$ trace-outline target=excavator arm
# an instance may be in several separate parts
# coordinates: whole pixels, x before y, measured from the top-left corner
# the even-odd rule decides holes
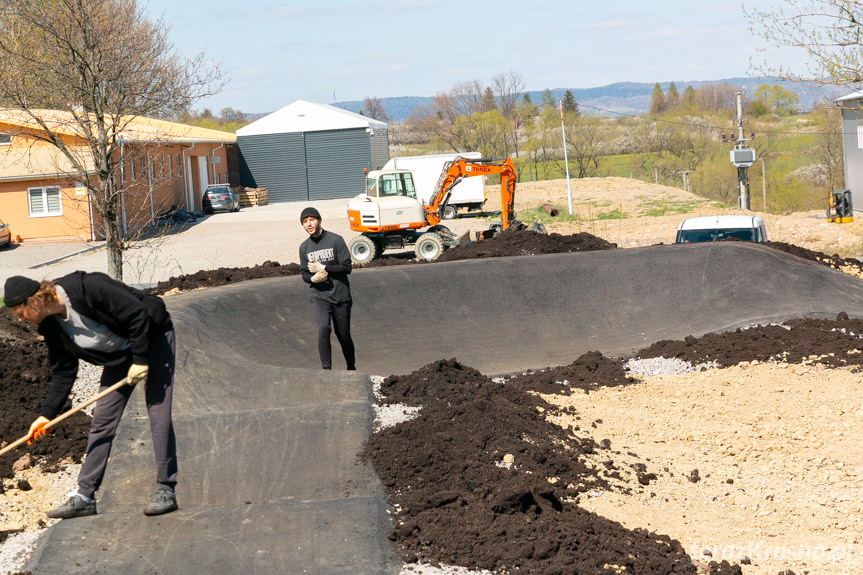
[[[462,158],[458,158],[446,164],[437,184],[434,196],[430,198],[429,205],[424,206],[426,219],[430,225],[437,225],[443,220],[442,213],[449,200],[452,188],[464,178],[468,177],[495,174],[500,174],[501,206],[502,204],[501,219],[502,229],[507,229],[512,223],[515,217],[514,210],[516,174],[511,158],[505,158],[501,164],[492,163],[497,160],[483,158],[469,160]]]

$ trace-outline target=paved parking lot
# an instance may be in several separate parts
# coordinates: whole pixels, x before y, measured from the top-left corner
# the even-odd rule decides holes
[[[245,208],[235,213],[218,213],[204,217],[193,224],[172,226],[159,229],[164,233],[152,239],[139,242],[124,255],[124,281],[137,286],[150,286],[173,277],[221,267],[243,267],[273,261],[285,264],[298,261],[298,246],[307,236],[299,221],[299,214],[305,206],[314,205],[322,214],[324,228],[340,234],[348,241],[356,234],[349,229],[346,212],[347,198],[312,202],[281,203]],[[6,278],[15,275],[23,275],[38,280],[55,278],[76,270],[107,272],[107,255],[101,243],[90,245],[84,242],[60,243],[29,243],[25,242],[0,251],[0,294]],[[447,226],[457,234],[488,227],[489,223],[470,217],[445,222]]]

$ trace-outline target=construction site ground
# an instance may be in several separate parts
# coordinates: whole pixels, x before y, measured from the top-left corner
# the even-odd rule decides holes
[[[572,206],[580,221],[545,224],[549,232],[567,235],[586,233],[625,248],[570,254],[525,255],[499,260],[450,262],[355,272],[355,337],[361,342],[359,368],[368,375],[411,377],[441,360],[458,359],[438,371],[461,373],[468,366],[486,375],[555,372],[554,367],[574,364],[586,352],[597,350],[607,357],[623,357],[663,340],[697,341],[711,331],[733,329],[756,320],[770,323],[802,315],[863,317],[863,289],[853,268],[844,273],[764,247],[744,245],[670,246],[678,222],[686,216],[739,212],[720,208],[683,191],[624,179],[572,180]],[[639,529],[677,541],[688,559],[676,565],[680,572],[711,572],[710,562],[726,561],[746,574],[809,573],[845,574],[862,571],[860,539],[863,456],[859,434],[863,417],[857,347],[837,348],[791,358],[754,359],[688,373],[632,377],[627,386],[592,380],[568,393],[544,393],[548,405],[537,404],[533,409],[580,442],[589,440],[607,448],[584,454],[585,477],[603,481],[572,495],[580,509],[613,524],[616,538],[629,541]],[[228,333],[254,333],[254,337],[230,340],[239,366],[266,365],[266,373],[316,369],[310,313],[299,278],[286,276],[207,290],[167,296],[168,306],[186,321],[186,339],[197,333],[225,343]],[[59,502],[70,485],[64,473],[26,467],[5,481],[0,503],[5,530],[44,528],[43,510]],[[858,223],[839,225],[827,222],[823,212],[765,217],[771,239],[825,254],[860,255],[861,233]],[[555,181],[519,185],[516,210],[524,212],[546,203],[568,208],[566,183]],[[302,229],[290,214],[281,222],[282,254],[224,254],[225,262],[246,259],[249,267],[272,259],[294,263]],[[92,253],[37,270],[40,275],[59,275],[62,270],[99,267]],[[423,569],[407,560],[421,535],[395,533],[402,546],[403,571]],[[470,555],[424,550],[417,558],[447,564]],[[610,560],[593,573],[655,572]],[[801,330],[790,329],[785,348],[813,347],[825,337],[793,339]],[[452,223],[459,232],[487,226],[482,217],[465,216]],[[529,467],[516,453],[499,453],[500,464]],[[339,207],[331,200],[333,217],[325,216],[325,226],[350,236],[335,219]],[[383,336],[400,344],[398,354],[387,353]],[[569,371],[591,380],[589,364]],[[187,501],[207,510],[209,502],[186,495]],[[3,401],[15,394],[11,378],[3,390]],[[501,547],[519,548],[517,540],[503,540]],[[546,506],[537,498],[530,514]],[[25,429],[34,414],[21,414]],[[844,324],[855,338],[858,325]],[[495,205],[494,188],[489,188],[489,204]],[[182,520],[165,516],[163,526]],[[184,231],[169,241],[182,242]],[[612,211],[627,217],[606,218]],[[194,265],[181,265],[191,275]],[[386,287],[400,286],[389,296]]]

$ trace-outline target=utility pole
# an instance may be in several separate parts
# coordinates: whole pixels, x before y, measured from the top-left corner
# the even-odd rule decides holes
[[[722,133],[722,142],[735,142],[735,148],[731,150],[730,157],[731,163],[737,167],[738,173],[739,190],[738,205],[741,209],[750,210],[750,201],[749,188],[748,169],[755,161],[755,150],[751,148],[746,147],[745,142],[754,138],[754,131],[748,139],[744,137],[744,130],[743,126],[744,122],[742,115],[742,93],[737,91],[737,113],[738,135],[736,139],[730,138],[726,138]]]
[[[564,116],[562,106],[562,99],[559,99],[559,111],[561,123],[561,128],[563,144],[564,158],[565,162],[566,180],[568,204],[568,210],[569,216],[573,214],[572,200],[568,164],[568,158],[565,135],[565,131]]]

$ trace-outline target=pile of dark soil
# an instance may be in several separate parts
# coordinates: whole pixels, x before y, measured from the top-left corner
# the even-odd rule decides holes
[[[2,308],[0,312],[0,439],[0,446],[4,446],[26,435],[30,425],[37,417],[46,396],[51,377],[45,344],[39,340],[35,329],[18,321],[8,309]],[[62,461],[79,461],[85,450],[90,421],[90,417],[79,411],[53,428],[53,432],[29,446],[25,444],[0,457],[0,477],[13,478],[12,464],[26,454],[30,454],[32,463],[40,462],[47,471],[56,471]],[[69,403],[65,409],[72,408]]]
[[[398,523],[389,536],[400,545],[405,561],[461,565],[475,569],[502,570],[526,573],[608,573],[620,568],[633,573],[693,573],[697,572],[679,541],[641,529],[630,530],[570,503],[586,490],[610,488],[603,477],[585,465],[582,455],[609,447],[586,439],[577,439],[564,428],[547,423],[542,412],[554,408],[529,391],[531,384],[526,378],[497,383],[454,360],[434,362],[409,375],[388,378],[381,387],[388,400],[423,406],[416,419],[376,433],[367,441],[366,453],[388,490],[390,502],[398,511]],[[610,451],[606,470],[612,474],[616,468]],[[553,486],[547,478],[557,479]]]
[[[543,234],[528,230],[522,225],[515,225],[495,237],[448,249],[434,262],[413,259],[412,252],[387,254],[369,263],[355,267],[359,269],[414,264],[421,264],[489,257],[498,257],[612,249],[618,246],[585,232],[564,237],[559,234]],[[282,265],[277,262],[267,261],[262,264],[247,268],[219,268],[171,278],[148,290],[152,293],[163,294],[176,290],[186,291],[203,287],[211,287],[253,279],[300,274],[299,264],[294,263]]]
[[[641,358],[661,357],[682,359],[693,364],[714,362],[721,367],[725,367],[748,361],[785,361],[789,363],[801,363],[809,361],[832,367],[851,366],[857,368],[863,365],[863,339],[863,319],[850,319],[844,312],[839,314],[836,320],[824,320],[805,318],[786,321],[783,325],[770,325],[735,330],[730,332],[707,334],[699,338],[689,336],[682,340],[665,340],[657,342],[639,352]]]
[[[234,268],[227,268],[223,267],[213,270],[203,270],[190,274],[173,277],[166,281],[159,282],[155,287],[147,290],[151,293],[162,295],[173,291],[188,291],[208,287],[212,287],[256,279],[284,276],[297,275],[301,272],[299,264],[293,263],[284,265],[269,260],[252,267]]]
[[[778,250],[783,251],[802,258],[820,263],[837,270],[850,269],[859,272],[863,272],[863,262],[853,258],[843,258],[837,254],[829,255],[786,243],[778,242],[766,242],[765,245]]]

